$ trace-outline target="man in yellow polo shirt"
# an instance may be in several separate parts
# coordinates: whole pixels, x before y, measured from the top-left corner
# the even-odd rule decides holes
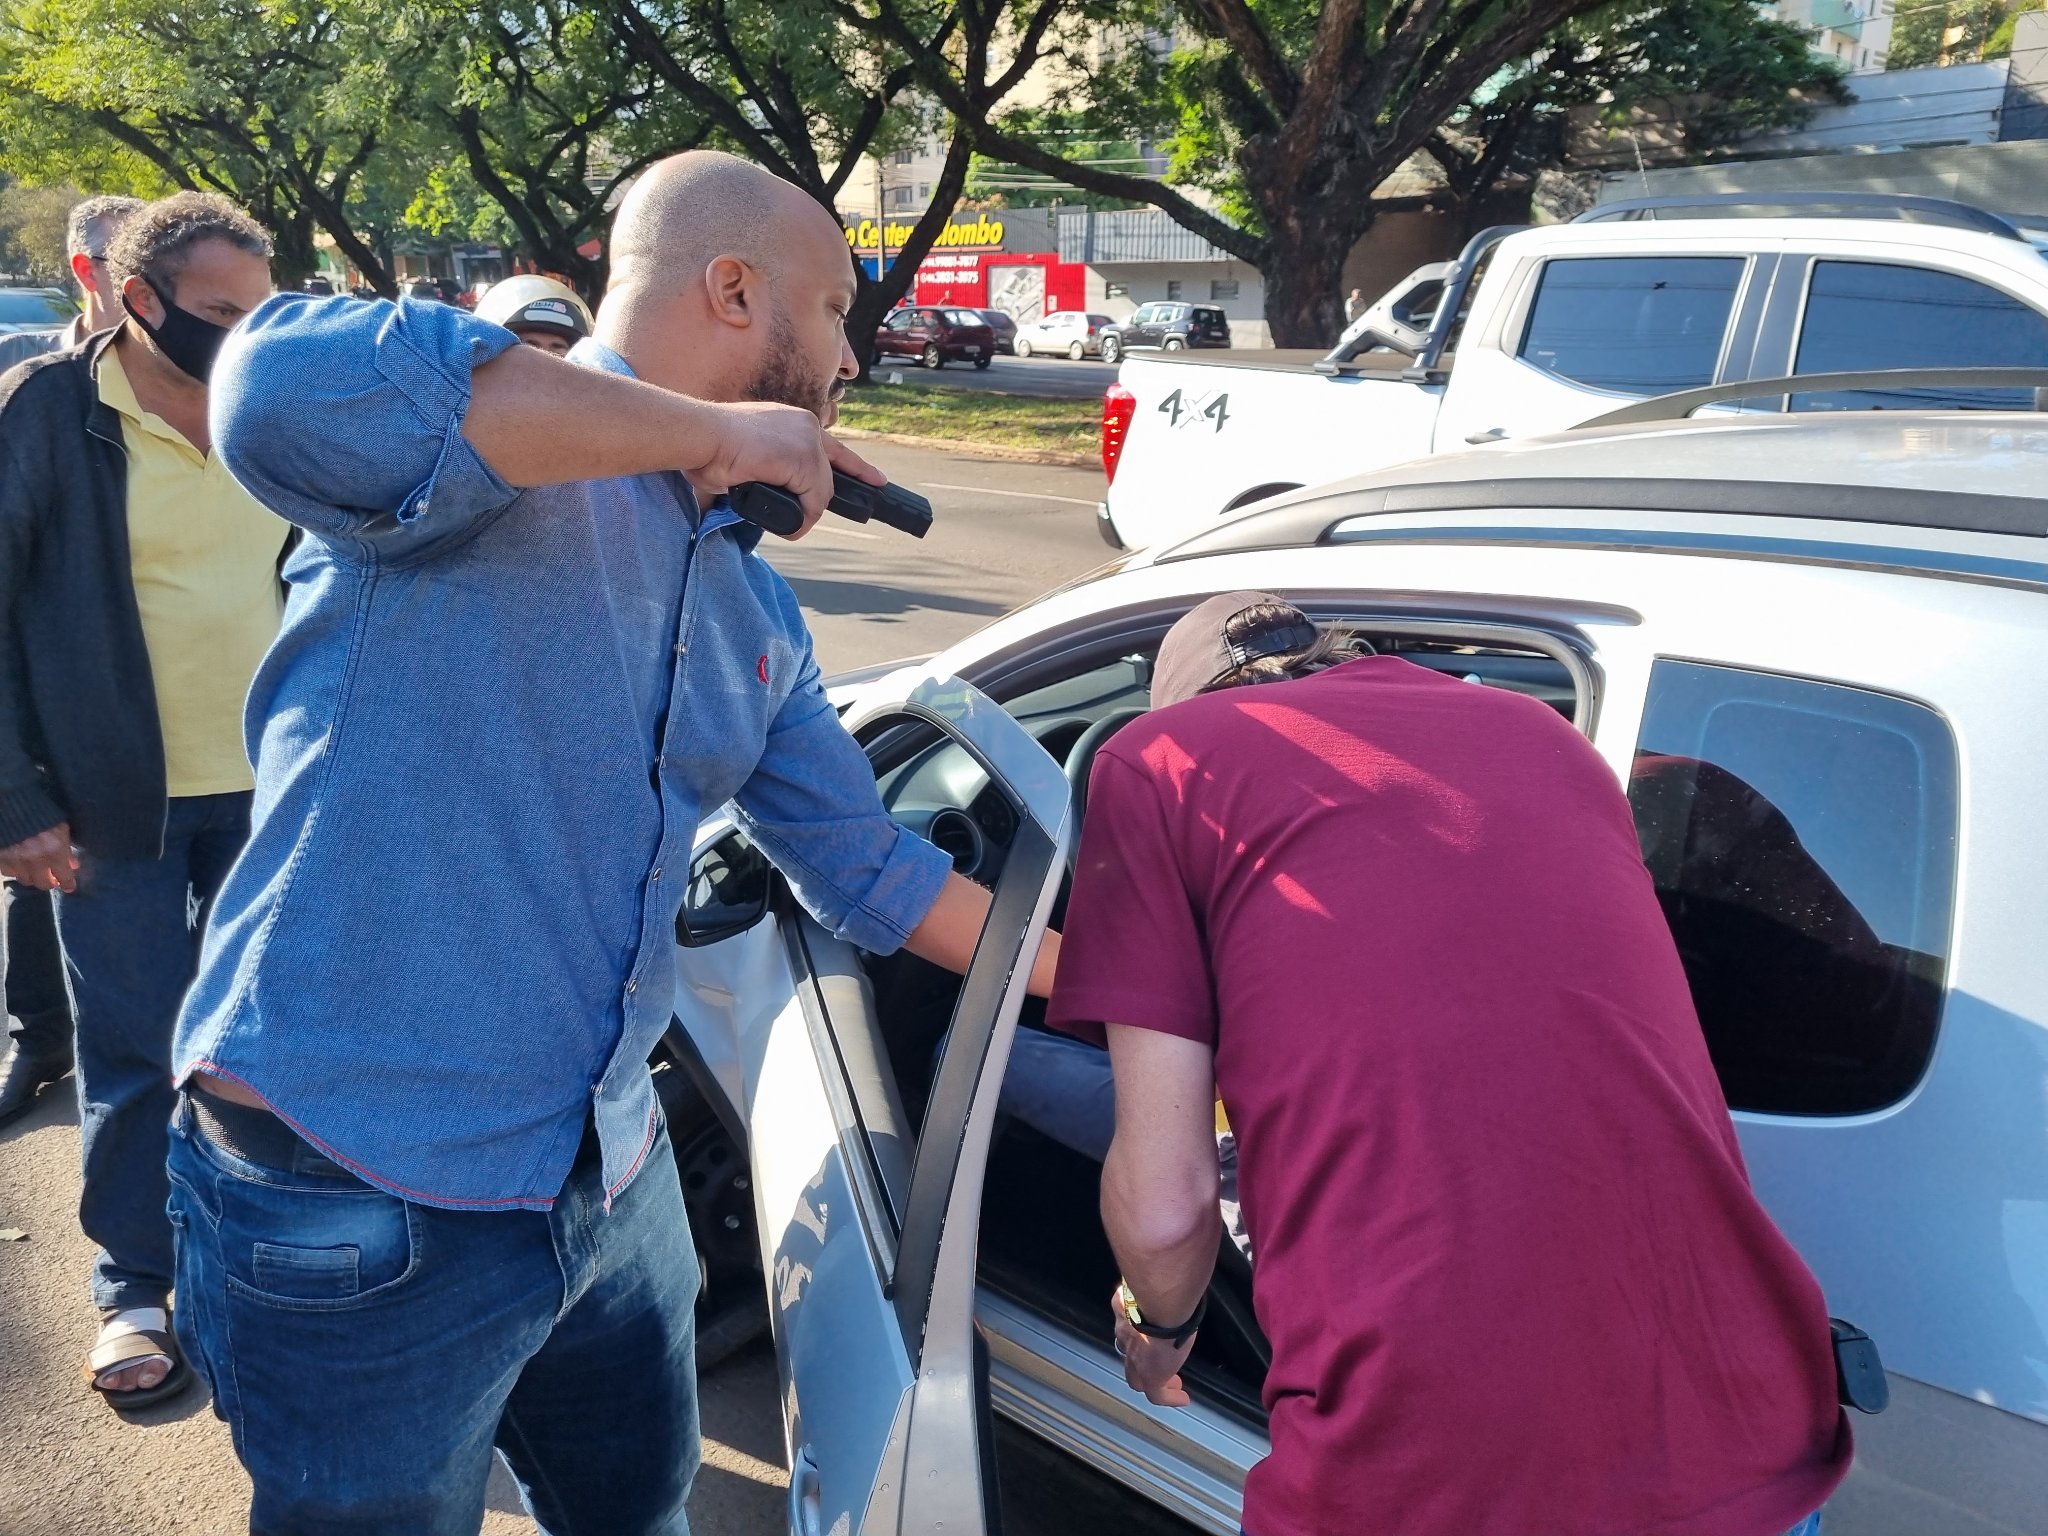
[[[247,835],[253,779],[242,732],[242,702],[281,619],[280,563],[288,528],[240,488],[210,451],[206,379],[226,329],[268,297],[270,243],[259,226],[221,198],[184,192],[136,212],[106,251],[109,274],[127,318],[120,327],[0,376],[0,593],[11,638],[0,662],[0,874],[56,893],[57,926],[76,1003],[84,1175],[80,1223],[100,1247],[91,1287],[103,1324],[86,1376],[116,1407],[136,1408],[181,1390],[190,1378],[168,1324],[174,1248],[165,1210],[170,1039],[178,1007],[194,973],[206,909]]]

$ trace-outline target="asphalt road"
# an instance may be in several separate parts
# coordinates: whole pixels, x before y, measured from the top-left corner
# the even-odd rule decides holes
[[[223,1427],[197,1389],[124,1424],[83,1387],[78,1372],[94,1330],[83,1287],[90,1249],[76,1228],[77,1162],[76,1106],[68,1083],[46,1092],[34,1113],[0,1129],[0,1227],[27,1234],[0,1246],[0,1536],[222,1536],[245,1529],[248,1489]],[[768,548],[804,601],[827,672],[935,651],[1047,588],[1091,568],[1110,555],[1092,529],[1101,475],[871,444],[873,460],[934,500],[937,526],[923,543],[830,520],[800,544]],[[784,1530],[787,1478],[772,1353],[757,1347],[707,1376],[701,1384],[706,1459],[690,1507],[695,1536],[767,1536]],[[999,1471],[1008,1536],[1190,1536],[1187,1528],[1003,1425],[998,1434]],[[491,1489],[485,1536],[532,1536],[503,1468]]]
[[[1067,358],[1038,355],[1024,359],[998,355],[985,370],[963,363],[949,363],[937,371],[924,370],[914,359],[894,358],[878,360],[874,368],[878,377],[900,372],[904,378],[951,387],[984,389],[1020,394],[1075,398],[1098,399],[1117,376],[1119,366],[1090,359],[1077,362]]]
[[[830,515],[799,543],[763,540],[763,552],[790,581],[809,617],[822,666],[828,673],[930,654],[1039,594],[1114,557],[1094,529],[1094,508],[1105,487],[1099,470],[1002,462],[866,440],[851,444],[894,479],[927,496],[934,505],[934,528],[922,542],[877,524],[855,525]]]

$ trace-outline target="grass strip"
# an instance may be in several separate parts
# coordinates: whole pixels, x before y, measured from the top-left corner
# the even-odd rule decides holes
[[[980,444],[1092,454],[1100,448],[1100,402],[1090,399],[1064,399],[1006,394],[907,382],[849,388],[841,406],[840,421],[847,426],[868,431],[897,433]]]

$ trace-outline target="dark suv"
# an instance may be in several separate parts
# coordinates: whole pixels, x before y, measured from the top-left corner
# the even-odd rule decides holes
[[[1102,360],[1114,363],[1124,352],[1138,350],[1178,351],[1196,347],[1227,348],[1231,345],[1229,326],[1222,310],[1216,306],[1173,302],[1155,302],[1141,306],[1136,313],[1101,337]]]
[[[988,368],[995,352],[995,335],[989,324],[977,311],[962,308],[919,306],[902,308],[889,315],[876,332],[876,357],[916,357],[925,368],[938,369],[948,361],[967,361],[982,369]]]

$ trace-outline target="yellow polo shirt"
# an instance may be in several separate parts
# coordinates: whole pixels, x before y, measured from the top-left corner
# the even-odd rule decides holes
[[[141,407],[113,346],[102,352],[97,373],[99,398],[121,416],[127,460],[127,521],[133,582],[153,677],[165,754],[168,793],[175,797],[245,791],[254,785],[243,734],[243,708],[253,673],[276,635],[282,612],[276,565],[288,526],[243,490],[213,454],[203,454],[166,421]]]

